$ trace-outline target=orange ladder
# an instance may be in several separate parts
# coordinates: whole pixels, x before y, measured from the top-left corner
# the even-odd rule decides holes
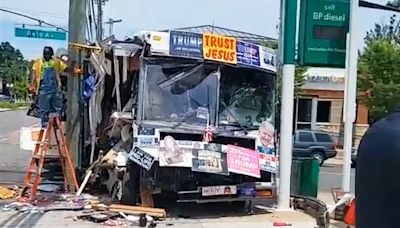
[[[78,182],[76,176],[75,169],[70,156],[66,143],[66,139],[63,132],[61,122],[57,114],[51,113],[49,116],[49,120],[47,128],[45,129],[42,128],[39,134],[39,138],[34,150],[31,160],[28,167],[24,181],[24,186],[22,190],[19,198],[22,199],[26,199],[26,198],[30,201],[34,200],[36,196],[37,190],[41,180],[41,175],[46,157],[47,150],[49,149],[49,145],[51,141],[51,134],[53,129],[56,140],[59,154],[59,158],[61,165],[63,173],[64,179],[64,190],[69,192],[69,183],[68,176],[72,179],[76,192],[79,188]]]

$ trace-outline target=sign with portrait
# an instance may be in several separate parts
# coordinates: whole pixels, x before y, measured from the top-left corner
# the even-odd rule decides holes
[[[266,47],[262,47],[261,45],[260,50],[260,67],[264,69],[271,70],[269,71],[276,72],[277,70],[277,63],[276,54],[274,50]]]
[[[274,142],[275,144],[275,128],[272,124],[267,121],[265,121],[261,123],[258,130],[258,144],[261,146],[268,148],[273,148],[275,147]]]
[[[208,150],[202,150],[204,149],[199,150],[195,149],[193,150],[192,163],[192,171],[210,173],[225,175],[229,175],[227,164],[227,155],[226,153]]]
[[[192,152],[194,148],[200,149],[201,144],[199,142],[187,141],[179,141],[175,140],[172,136],[168,135],[163,138],[160,142],[159,153],[159,165],[162,167],[192,167]]]

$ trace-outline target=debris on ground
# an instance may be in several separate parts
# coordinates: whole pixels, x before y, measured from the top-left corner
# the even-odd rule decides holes
[[[146,207],[136,206],[130,206],[117,204],[113,204],[108,207],[108,211],[121,212],[128,214],[138,215],[143,214],[143,213],[153,217],[160,218],[164,218],[166,217],[166,213],[165,209],[155,208]]]
[[[16,190],[1,186],[0,187],[0,199],[2,200],[15,198],[17,195],[18,194]]]

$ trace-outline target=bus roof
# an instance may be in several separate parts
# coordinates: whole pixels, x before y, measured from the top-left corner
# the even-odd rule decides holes
[[[206,33],[203,34],[181,31],[172,30],[168,32],[148,31],[142,31],[133,35],[133,37],[142,41],[150,45],[150,52],[152,56],[160,56],[175,57],[197,59],[202,59],[210,61],[220,62],[229,64],[245,66],[262,69],[276,73],[276,66],[277,62],[275,50],[256,44],[243,41],[234,37],[223,36],[219,35]]]

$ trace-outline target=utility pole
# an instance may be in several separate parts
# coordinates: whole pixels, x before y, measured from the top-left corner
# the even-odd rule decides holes
[[[72,71],[70,70],[68,74],[67,87],[67,124],[66,122],[67,143],[69,151],[74,162],[75,167],[79,167],[81,162],[80,158],[82,154],[81,147],[82,140],[81,137],[81,112],[84,110],[80,110],[80,86],[80,78],[73,75]],[[86,1],[80,0],[70,0],[69,11],[69,34],[68,39],[70,43],[77,43],[86,44]],[[69,65],[72,69],[77,64],[79,64],[79,52],[69,46]]]
[[[357,48],[357,41],[355,38],[357,25],[356,16],[356,12],[359,6],[359,0],[350,0],[350,11],[349,32],[347,38],[347,69],[345,95],[345,108],[344,131],[344,160],[342,182],[342,189],[346,192],[350,192],[351,172],[351,155],[353,131],[353,124],[355,120],[356,116],[356,106],[357,72],[357,61],[358,57]]]
[[[97,0],[97,13],[98,11],[97,20],[98,29],[97,34],[97,41],[100,42],[102,40],[103,36],[103,16],[102,5],[104,1],[105,0]]]
[[[109,18],[108,22],[105,23],[108,24],[109,24],[109,36],[112,36],[113,34],[113,24],[116,23],[122,22],[122,21],[121,19],[115,20],[111,18]]]
[[[281,8],[280,45],[279,49],[280,57],[280,62],[283,63],[282,72],[282,90],[281,107],[280,136],[279,159],[279,183],[278,208],[282,210],[286,210],[290,209],[290,185],[292,156],[292,147],[293,117],[294,95],[295,62],[295,52],[296,48],[295,44],[296,38],[297,16],[297,0],[281,0]]]

